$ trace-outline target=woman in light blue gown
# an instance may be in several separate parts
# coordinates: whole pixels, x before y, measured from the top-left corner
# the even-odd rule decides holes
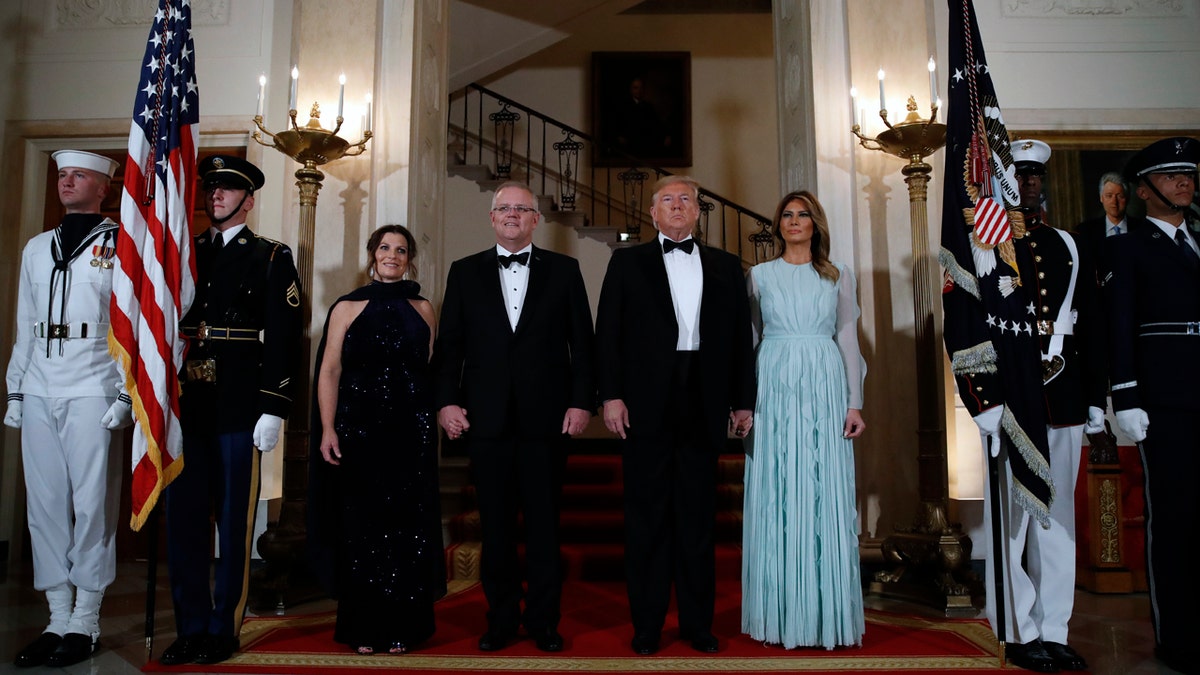
[[[829,231],[824,211],[814,195],[803,190],[786,195],[777,208],[772,230],[784,249],[778,258],[751,268],[748,283],[756,334],[758,392],[752,436],[746,446],[742,579],[743,589],[742,630],[754,639],[788,648],[860,646],[865,628],[859,565],[853,440],[863,433],[862,386],[866,368],[857,343],[858,309],[855,278],[847,266],[829,261]]]

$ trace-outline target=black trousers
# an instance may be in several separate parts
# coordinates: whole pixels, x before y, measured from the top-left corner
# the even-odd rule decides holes
[[[536,439],[505,438],[493,439],[469,439],[468,444],[479,507],[482,535],[481,582],[489,607],[487,617],[490,630],[512,636],[522,622],[531,633],[557,628],[560,617],[562,575],[559,542],[559,519],[562,476],[566,459],[565,437]],[[528,592],[523,588],[518,549],[521,538],[519,513],[523,517],[526,552],[524,577]],[[525,602],[524,615],[520,612],[523,598]]]
[[[1152,615],[1157,645],[1177,657],[1188,659],[1200,658],[1200,647],[1195,646],[1200,630],[1200,614],[1196,610],[1196,593],[1193,589],[1194,564],[1191,549],[1192,534],[1200,518],[1200,496],[1195,483],[1200,475],[1200,436],[1195,428],[1196,410],[1163,407],[1146,407],[1150,423],[1146,438],[1140,446],[1145,477],[1146,545]]]
[[[658,432],[640,436],[631,419],[630,434],[624,444],[623,460],[627,587],[634,632],[657,634],[664,624],[673,581],[676,595],[680,633],[683,638],[711,632],[715,598],[714,525],[719,444],[706,437],[703,421],[699,380],[696,374],[696,353],[679,352],[667,412]]]

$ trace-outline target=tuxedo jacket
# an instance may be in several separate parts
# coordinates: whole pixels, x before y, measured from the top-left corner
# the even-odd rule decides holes
[[[434,396],[437,409],[454,404],[466,409],[472,438],[494,438],[513,435],[532,439],[559,436],[567,408],[594,410],[594,338],[590,308],[578,262],[571,257],[533,247],[529,262],[529,278],[522,309],[515,331],[510,325],[502,290],[496,248],[492,248],[454,262],[449,270],[434,353]]]
[[[1192,265],[1177,244],[1152,223],[1141,229],[1107,239],[1106,244],[1112,265],[1112,279],[1105,285],[1110,331],[1110,378],[1114,410],[1159,406],[1200,411],[1200,360],[1197,356],[1200,340],[1199,335],[1141,335],[1146,332],[1164,332],[1146,324],[1170,322],[1200,322],[1200,266]]]
[[[629,412],[630,436],[640,438],[655,438],[663,429],[677,355],[678,327],[661,246],[656,240],[613,252],[602,287],[597,316],[597,382],[600,401],[622,399]],[[753,410],[756,397],[752,332],[745,280],[739,260],[728,252],[700,245],[703,279],[699,324],[699,376],[702,387],[702,414],[715,451],[720,451],[726,436],[730,410]]]

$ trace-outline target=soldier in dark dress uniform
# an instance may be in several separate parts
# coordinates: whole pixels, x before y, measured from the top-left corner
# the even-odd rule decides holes
[[[1195,196],[1200,140],[1176,136],[1152,143],[1133,157],[1126,167],[1126,176],[1135,186],[1136,195],[1145,201],[1150,226],[1107,240],[1113,273],[1105,288],[1109,316],[1112,399],[1119,427],[1139,444],[1145,475],[1145,514],[1148,572],[1157,655],[1166,665],[1183,672],[1200,672],[1200,615],[1196,611],[1190,536],[1200,518],[1200,494],[1195,485],[1200,472],[1200,439],[1195,424],[1200,408],[1200,260],[1196,242],[1187,225],[1187,214]]]
[[[178,638],[160,657],[163,664],[217,663],[228,658],[239,647],[238,637],[246,605],[249,560],[260,482],[260,452],[270,451],[277,444],[283,419],[291,408],[290,380],[295,369],[301,329],[301,298],[296,268],[288,246],[253,234],[244,223],[254,204],[254,192],[264,184],[263,173],[251,163],[236,157],[212,156],[201,162],[205,205],[214,228],[195,237],[197,279],[195,300],[181,323],[181,331],[189,340],[181,400],[185,468],[167,490],[168,557]],[[212,537],[210,519],[216,517],[220,558],[215,564],[215,583],[210,587],[209,547]]]

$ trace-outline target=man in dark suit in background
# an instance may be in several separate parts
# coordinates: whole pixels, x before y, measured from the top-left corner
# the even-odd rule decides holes
[[[1102,284],[1110,270],[1104,244],[1106,238],[1138,230],[1146,224],[1145,218],[1127,215],[1128,190],[1124,180],[1118,172],[1109,172],[1101,176],[1099,184],[1099,200],[1106,215],[1097,218],[1086,220],[1079,224],[1077,231],[1081,236],[1091,258],[1095,262],[1097,275]]]
[[[190,340],[180,399],[185,468],[166,490],[167,549],[178,639],[160,656],[162,664],[217,663],[228,659],[239,647],[238,637],[244,616],[255,513],[260,486],[260,453],[271,451],[278,442],[282,423],[292,407],[290,380],[295,374],[301,334],[301,298],[297,271],[288,246],[254,234],[245,224],[254,203],[254,192],[264,185],[264,174],[251,163],[238,157],[213,155],[199,163],[206,211],[214,227],[194,238],[197,277],[195,298],[179,329]],[[218,531],[219,560],[211,566],[209,556],[214,517]]]
[[[654,187],[650,214],[660,234],[654,241],[613,252],[604,280],[597,316],[598,388],[606,427],[623,439],[627,585],[634,630],[631,648],[644,656],[657,651],[674,580],[681,637],[699,652],[715,653],[719,643],[711,632],[715,599],[714,531],[717,463],[731,425],[740,437],[749,432],[756,393],[749,307],[743,271],[735,255],[700,244],[692,237],[699,219],[698,184],[686,176],[665,176]]]
[[[532,246],[532,236],[540,217],[532,191],[520,182],[501,184],[492,199],[491,220],[497,246],[454,262],[449,271],[435,349],[435,404],[439,409],[438,421],[451,439],[466,438],[478,499],[483,541],[481,580],[488,603],[488,629],[478,642],[481,651],[501,650],[514,638],[521,623],[542,651],[562,651],[563,639],[558,632],[562,578],[558,534],[559,501],[566,456],[565,439],[584,430],[595,407],[592,316],[577,260]],[[518,559],[518,509],[524,517],[528,593],[524,595]]]
[[[1120,428],[1140,446],[1146,484],[1145,498],[1147,557],[1157,658],[1175,670],[1200,673],[1200,616],[1195,609],[1192,585],[1191,534],[1200,518],[1200,495],[1195,486],[1200,473],[1200,436],[1196,424],[1200,408],[1200,250],[1187,225],[1187,214],[1194,198],[1200,141],[1185,136],[1158,140],[1137,153],[1126,166],[1126,175],[1145,204],[1149,226],[1107,241],[1113,275],[1105,287],[1110,328],[1111,385],[1113,405]]]

